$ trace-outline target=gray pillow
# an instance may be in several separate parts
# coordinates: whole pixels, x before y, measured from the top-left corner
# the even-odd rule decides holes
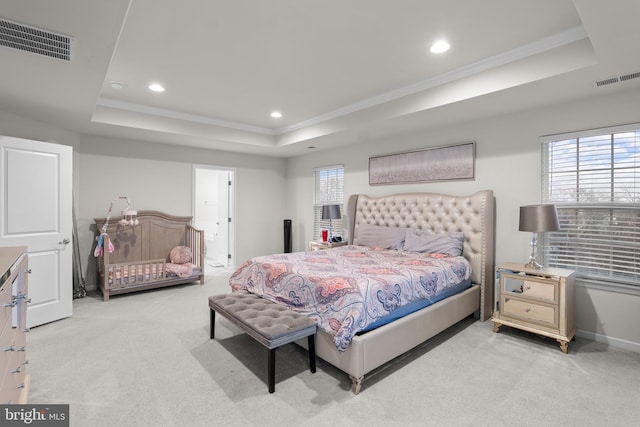
[[[431,233],[422,231],[415,229],[407,229],[404,245],[404,250],[407,251],[429,253],[437,253],[446,254],[452,256],[459,256],[462,254],[464,242],[464,236],[462,232],[450,233]]]
[[[393,249],[401,250],[406,233],[406,228],[380,226],[368,224],[361,224],[358,228],[356,237],[353,244],[366,246],[374,248]]]

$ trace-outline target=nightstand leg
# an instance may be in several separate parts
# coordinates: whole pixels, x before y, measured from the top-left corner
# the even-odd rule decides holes
[[[557,341],[560,343],[560,348],[563,353],[566,354],[568,353],[568,341],[558,339]]]
[[[494,322],[493,332],[496,333],[498,333],[501,326],[501,324]]]

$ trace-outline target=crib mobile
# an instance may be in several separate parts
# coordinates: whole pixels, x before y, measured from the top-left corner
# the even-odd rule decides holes
[[[135,226],[140,223],[136,217],[137,211],[130,208],[131,203],[127,196],[119,196],[114,199],[110,203],[105,222],[101,229],[101,233],[97,238],[97,244],[93,255],[97,258],[101,256],[104,252],[104,240],[114,204],[120,200],[126,200],[128,206],[121,212],[122,218],[119,222],[120,225],[125,226]],[[112,254],[115,249],[111,241],[109,239],[109,245],[108,250]]]

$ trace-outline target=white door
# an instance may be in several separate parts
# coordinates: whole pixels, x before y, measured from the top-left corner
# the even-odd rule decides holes
[[[224,169],[217,169],[206,166],[194,166],[194,204],[194,226],[204,230],[206,253],[205,262],[207,267],[228,267],[230,263],[231,246],[230,207],[230,196],[233,171]]]
[[[72,147],[4,136],[0,136],[0,200],[2,204],[0,211],[0,246],[27,246],[30,272],[28,294],[31,301],[28,305],[27,326],[32,327],[70,316],[72,312],[73,286],[72,277]]]

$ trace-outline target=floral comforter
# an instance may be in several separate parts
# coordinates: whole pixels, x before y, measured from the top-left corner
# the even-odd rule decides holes
[[[421,299],[433,299],[439,294],[469,278],[471,270],[470,263],[463,257],[451,257],[439,254],[429,254],[391,250],[377,250],[366,247],[349,245],[326,250],[291,253],[257,257],[244,263],[230,276],[230,285],[234,291],[243,289],[313,318],[320,328],[331,335],[338,350],[345,351],[355,334],[402,306]]]

